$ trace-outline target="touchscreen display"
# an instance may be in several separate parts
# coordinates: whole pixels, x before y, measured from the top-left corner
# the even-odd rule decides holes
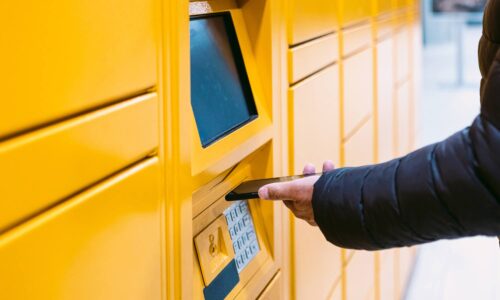
[[[190,23],[191,90],[191,103],[202,145],[206,147],[217,140],[234,131],[257,117],[257,112],[233,23],[229,13],[192,17]]]

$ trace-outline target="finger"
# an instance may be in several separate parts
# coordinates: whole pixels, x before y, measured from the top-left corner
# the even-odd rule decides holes
[[[335,168],[333,161],[329,160],[328,160],[323,163],[323,173],[334,170]]]
[[[315,174],[316,172],[315,166],[313,164],[309,163],[305,165],[303,170],[303,174],[307,175],[311,174]]]
[[[258,193],[260,198],[264,200],[294,200],[296,195],[295,194],[295,190],[293,181],[291,182],[275,183],[267,185],[259,189]]]
[[[293,203],[292,201],[284,200],[283,202],[284,204],[288,209],[293,211]]]

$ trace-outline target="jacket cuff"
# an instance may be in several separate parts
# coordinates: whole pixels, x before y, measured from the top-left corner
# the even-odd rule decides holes
[[[375,243],[366,230],[364,222],[362,194],[364,177],[368,175],[370,171],[370,167],[362,167],[360,168],[349,168],[337,169],[321,176],[314,186],[312,202],[315,220],[326,239],[330,242],[340,247],[353,249],[376,250],[382,248]]]

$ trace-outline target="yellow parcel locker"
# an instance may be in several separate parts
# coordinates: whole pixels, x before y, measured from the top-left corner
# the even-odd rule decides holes
[[[319,169],[325,160],[333,160],[335,165],[340,165],[340,131],[339,70],[338,65],[333,65],[294,86],[290,90],[290,102],[293,113],[293,125],[291,135],[294,159],[293,158],[294,174],[300,174],[304,165],[312,162]],[[293,287],[296,299],[326,299],[341,276],[341,264],[340,249],[327,242],[318,228],[312,227],[302,220],[294,219],[293,243],[294,255],[293,259],[294,277]],[[321,133],[313,133],[321,129]]]
[[[101,299],[105,300],[118,299],[161,299],[160,206],[159,167],[157,157],[144,161],[56,207],[17,227],[0,237],[0,288],[3,299],[83,299]]]
[[[244,18],[251,13],[264,13],[255,9],[265,8],[265,1],[255,6],[256,2],[235,3],[229,1],[205,11],[198,11],[190,17],[190,96],[192,128],[190,156],[191,214],[184,214],[184,218],[191,217],[192,241],[183,248],[193,250],[191,266],[184,265],[185,269],[190,267],[193,275],[192,288],[193,299],[256,299],[280,270],[279,252],[274,252],[280,241],[279,224],[275,222],[276,206],[273,202],[247,201],[226,201],[224,197],[242,182],[249,179],[273,177],[273,140],[274,130],[270,112],[273,104],[273,96],[265,93],[273,90],[272,83],[260,80],[259,75],[268,72],[269,65],[262,64],[261,55],[268,57],[268,52],[253,51],[254,47],[262,42],[259,38],[265,38],[269,23],[265,22],[259,23],[253,18]],[[253,30],[260,31],[262,35],[252,35]],[[263,50],[272,52],[272,47]]]
[[[1,82],[2,98],[0,102],[0,138],[84,111],[131,96],[152,87],[156,84],[157,55],[155,33],[155,0],[34,1],[30,0],[21,2],[5,1],[0,2],[0,26],[2,30],[0,37],[0,63],[2,70]]]
[[[288,41],[289,45],[296,45],[338,30],[338,0],[322,0],[318,1],[298,0],[289,1],[290,8],[289,10],[288,33]]]
[[[36,131],[0,143],[0,178],[0,232],[15,224],[71,195],[153,153],[158,146],[158,99],[156,93],[148,94]]]

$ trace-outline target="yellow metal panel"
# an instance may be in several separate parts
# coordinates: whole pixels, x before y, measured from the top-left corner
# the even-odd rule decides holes
[[[293,141],[295,173],[301,173],[303,167],[305,163],[312,163],[320,168],[324,160],[333,160],[337,165],[339,161],[340,139],[339,84],[338,85],[339,71],[338,66],[334,65],[291,88],[290,93],[290,98],[293,111]],[[310,134],[315,131],[318,134]]]
[[[393,35],[394,29],[394,19],[390,18],[386,18],[388,19],[382,19],[377,21],[376,26],[376,39],[379,40],[383,39],[387,37],[391,37]]]
[[[282,279],[281,272],[279,272],[268,285],[266,288],[259,297],[258,300],[273,300],[282,299],[281,287],[282,283]]]
[[[328,242],[317,227],[312,227],[304,221],[295,219],[294,230],[294,244],[293,244],[295,256],[293,261],[294,271],[295,291],[296,299],[326,299],[330,293],[335,283],[340,279],[341,273],[342,263],[340,254],[341,250]]]
[[[359,166],[373,163],[374,157],[373,148],[374,148],[373,125],[373,121],[370,117],[363,126],[344,144],[345,160],[345,166]]]
[[[0,65],[2,69],[2,100],[0,104],[0,137],[96,107],[108,102],[126,97],[156,85],[156,79],[155,8],[155,0],[57,1],[37,1],[30,0],[21,2],[11,1],[0,1],[0,26],[2,30],[0,37]]]
[[[158,102],[156,94],[148,94],[101,110],[0,143],[0,200],[0,231],[38,211],[47,207],[142,158],[153,152],[158,145]]]
[[[302,0],[293,0],[288,2],[290,6],[288,23],[289,27],[289,38],[288,40],[290,45],[295,45],[332,32],[337,30],[338,24],[338,0],[320,0],[316,1]]]
[[[289,57],[289,83],[294,83],[310,75],[324,67],[339,60],[339,45],[338,34],[330,34],[330,35],[317,39],[313,41],[293,48],[288,51]]]
[[[346,280],[346,295],[345,299],[358,299],[363,300],[372,299],[374,292],[375,279],[374,277],[375,273],[374,264],[374,253],[365,251],[355,251],[354,255],[349,263],[345,268]]]
[[[398,83],[409,79],[410,73],[411,72],[409,64],[410,64],[410,56],[409,56],[411,44],[412,42],[410,33],[409,26],[406,26],[399,29],[395,36],[396,48],[396,79]]]
[[[396,297],[395,276],[394,267],[395,269],[395,259],[394,250],[385,250],[380,252],[380,299],[385,300],[396,300],[400,297]]]
[[[358,26],[343,30],[343,49],[342,54],[344,57],[352,54],[361,50],[365,49],[371,45],[372,37],[372,28],[369,23],[364,25]]]
[[[371,50],[366,50],[349,58],[344,61],[344,137],[351,135],[354,130],[359,127],[364,120],[373,113],[373,54]]]
[[[291,88],[290,95],[293,112],[293,130],[294,174],[300,174],[305,163],[314,163],[320,169],[323,161],[330,159],[338,166],[340,159],[340,138],[339,87],[338,83],[339,73],[338,66],[334,65]],[[296,254],[293,258],[295,293],[297,299],[326,299],[336,279],[340,277],[341,267],[340,249],[327,242],[319,230],[300,220],[293,220],[294,228],[293,247]]]
[[[388,12],[392,10],[393,8],[393,4],[394,0],[377,0],[377,13],[379,14]]]
[[[349,26],[354,23],[363,21],[368,19],[371,15],[371,1],[363,0],[343,0],[342,3],[342,10],[341,23],[342,27]]]
[[[393,51],[393,41],[391,38],[377,44],[377,81],[378,87],[377,91],[378,95],[378,138],[378,157],[379,161],[386,161],[392,159],[394,156],[395,129],[394,120],[394,105],[393,101],[394,97],[394,90]]]
[[[161,266],[160,253],[160,206],[159,167],[158,160],[154,158],[137,165],[101,184],[92,188],[20,226],[0,237],[0,288],[3,299],[104,299],[161,299],[160,270]]]
[[[397,155],[404,155],[410,151],[411,141],[412,135],[410,129],[410,116],[413,112],[410,109],[410,98],[409,83],[405,83],[405,84],[397,88],[397,95],[396,99],[397,115]]]
[[[332,292],[331,290],[331,293],[327,299],[330,300],[341,300],[342,298],[342,288],[341,284],[338,283],[335,287],[334,285]]]

